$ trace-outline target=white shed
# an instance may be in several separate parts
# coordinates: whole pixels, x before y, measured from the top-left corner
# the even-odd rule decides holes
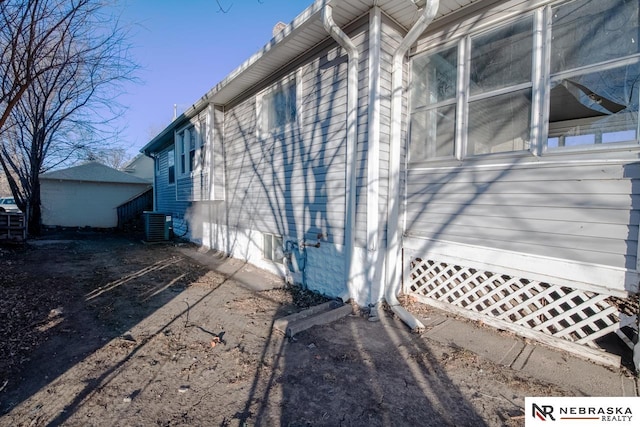
[[[154,163],[153,159],[142,154],[138,154],[125,165],[121,170],[126,173],[143,179],[148,181],[149,183],[153,183],[154,173]]]
[[[117,226],[117,207],[148,190],[151,186],[149,182],[145,180],[132,175],[95,162],[90,162],[85,164],[65,169],[45,173],[40,176],[41,188],[42,222],[46,226],[113,228]]]

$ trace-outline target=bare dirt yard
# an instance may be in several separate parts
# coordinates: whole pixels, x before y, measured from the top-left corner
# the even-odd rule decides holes
[[[274,320],[323,301],[320,296],[282,286],[277,278],[256,272],[255,279],[274,289],[256,292],[233,278],[210,270],[184,254],[185,245],[144,245],[139,239],[103,233],[77,231],[33,241],[24,246],[0,247],[0,426],[368,426],[523,426],[524,395],[572,395],[572,391],[539,381],[494,364],[460,348],[453,348],[413,335],[397,320],[385,315],[381,322],[371,322],[356,313],[329,325],[314,327],[289,340],[272,330]]]

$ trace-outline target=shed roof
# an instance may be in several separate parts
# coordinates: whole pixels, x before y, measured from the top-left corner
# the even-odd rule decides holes
[[[364,15],[374,6],[378,6],[389,16],[405,28],[411,28],[420,15],[426,0],[315,0],[312,4],[276,35],[261,49],[249,58],[190,107],[144,147],[140,150],[147,155],[167,145],[174,129],[196,115],[210,104],[225,105],[249,91],[270,75],[276,72],[302,54],[311,49],[330,37],[322,24],[322,11],[325,5],[331,4],[333,8],[333,19],[341,28]],[[455,12],[480,0],[441,0],[436,20]]]
[[[89,162],[81,165],[59,170],[48,172],[40,175],[41,180],[81,181],[86,182],[117,183],[126,184],[138,184],[149,185],[148,181],[110,167],[97,162]]]

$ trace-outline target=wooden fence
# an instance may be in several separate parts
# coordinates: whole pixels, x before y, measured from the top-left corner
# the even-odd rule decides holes
[[[145,211],[153,210],[153,188],[148,189],[148,190],[117,207],[118,224],[118,228],[122,229],[125,224],[139,217]]]

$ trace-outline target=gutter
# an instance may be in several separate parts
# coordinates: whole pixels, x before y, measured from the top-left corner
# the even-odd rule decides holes
[[[392,80],[391,129],[389,185],[389,193],[387,211],[388,216],[387,233],[385,299],[395,314],[414,331],[424,330],[424,326],[419,320],[400,305],[397,296],[400,290],[402,265],[401,243],[399,225],[399,205],[401,197],[400,184],[400,175],[402,136],[403,69],[404,57],[409,49],[426,29],[435,17],[439,6],[439,0],[427,0],[422,12],[417,21],[402,40],[393,57]]]
[[[354,239],[356,202],[356,160],[358,91],[358,79],[360,57],[357,47],[352,41],[333,20],[333,7],[329,4],[325,4],[322,13],[323,26],[334,40],[347,51],[348,57],[347,133],[346,138],[346,189],[345,237],[346,281],[348,294],[341,297],[345,302],[356,297],[353,287],[352,278],[354,277],[353,264],[355,240]]]

